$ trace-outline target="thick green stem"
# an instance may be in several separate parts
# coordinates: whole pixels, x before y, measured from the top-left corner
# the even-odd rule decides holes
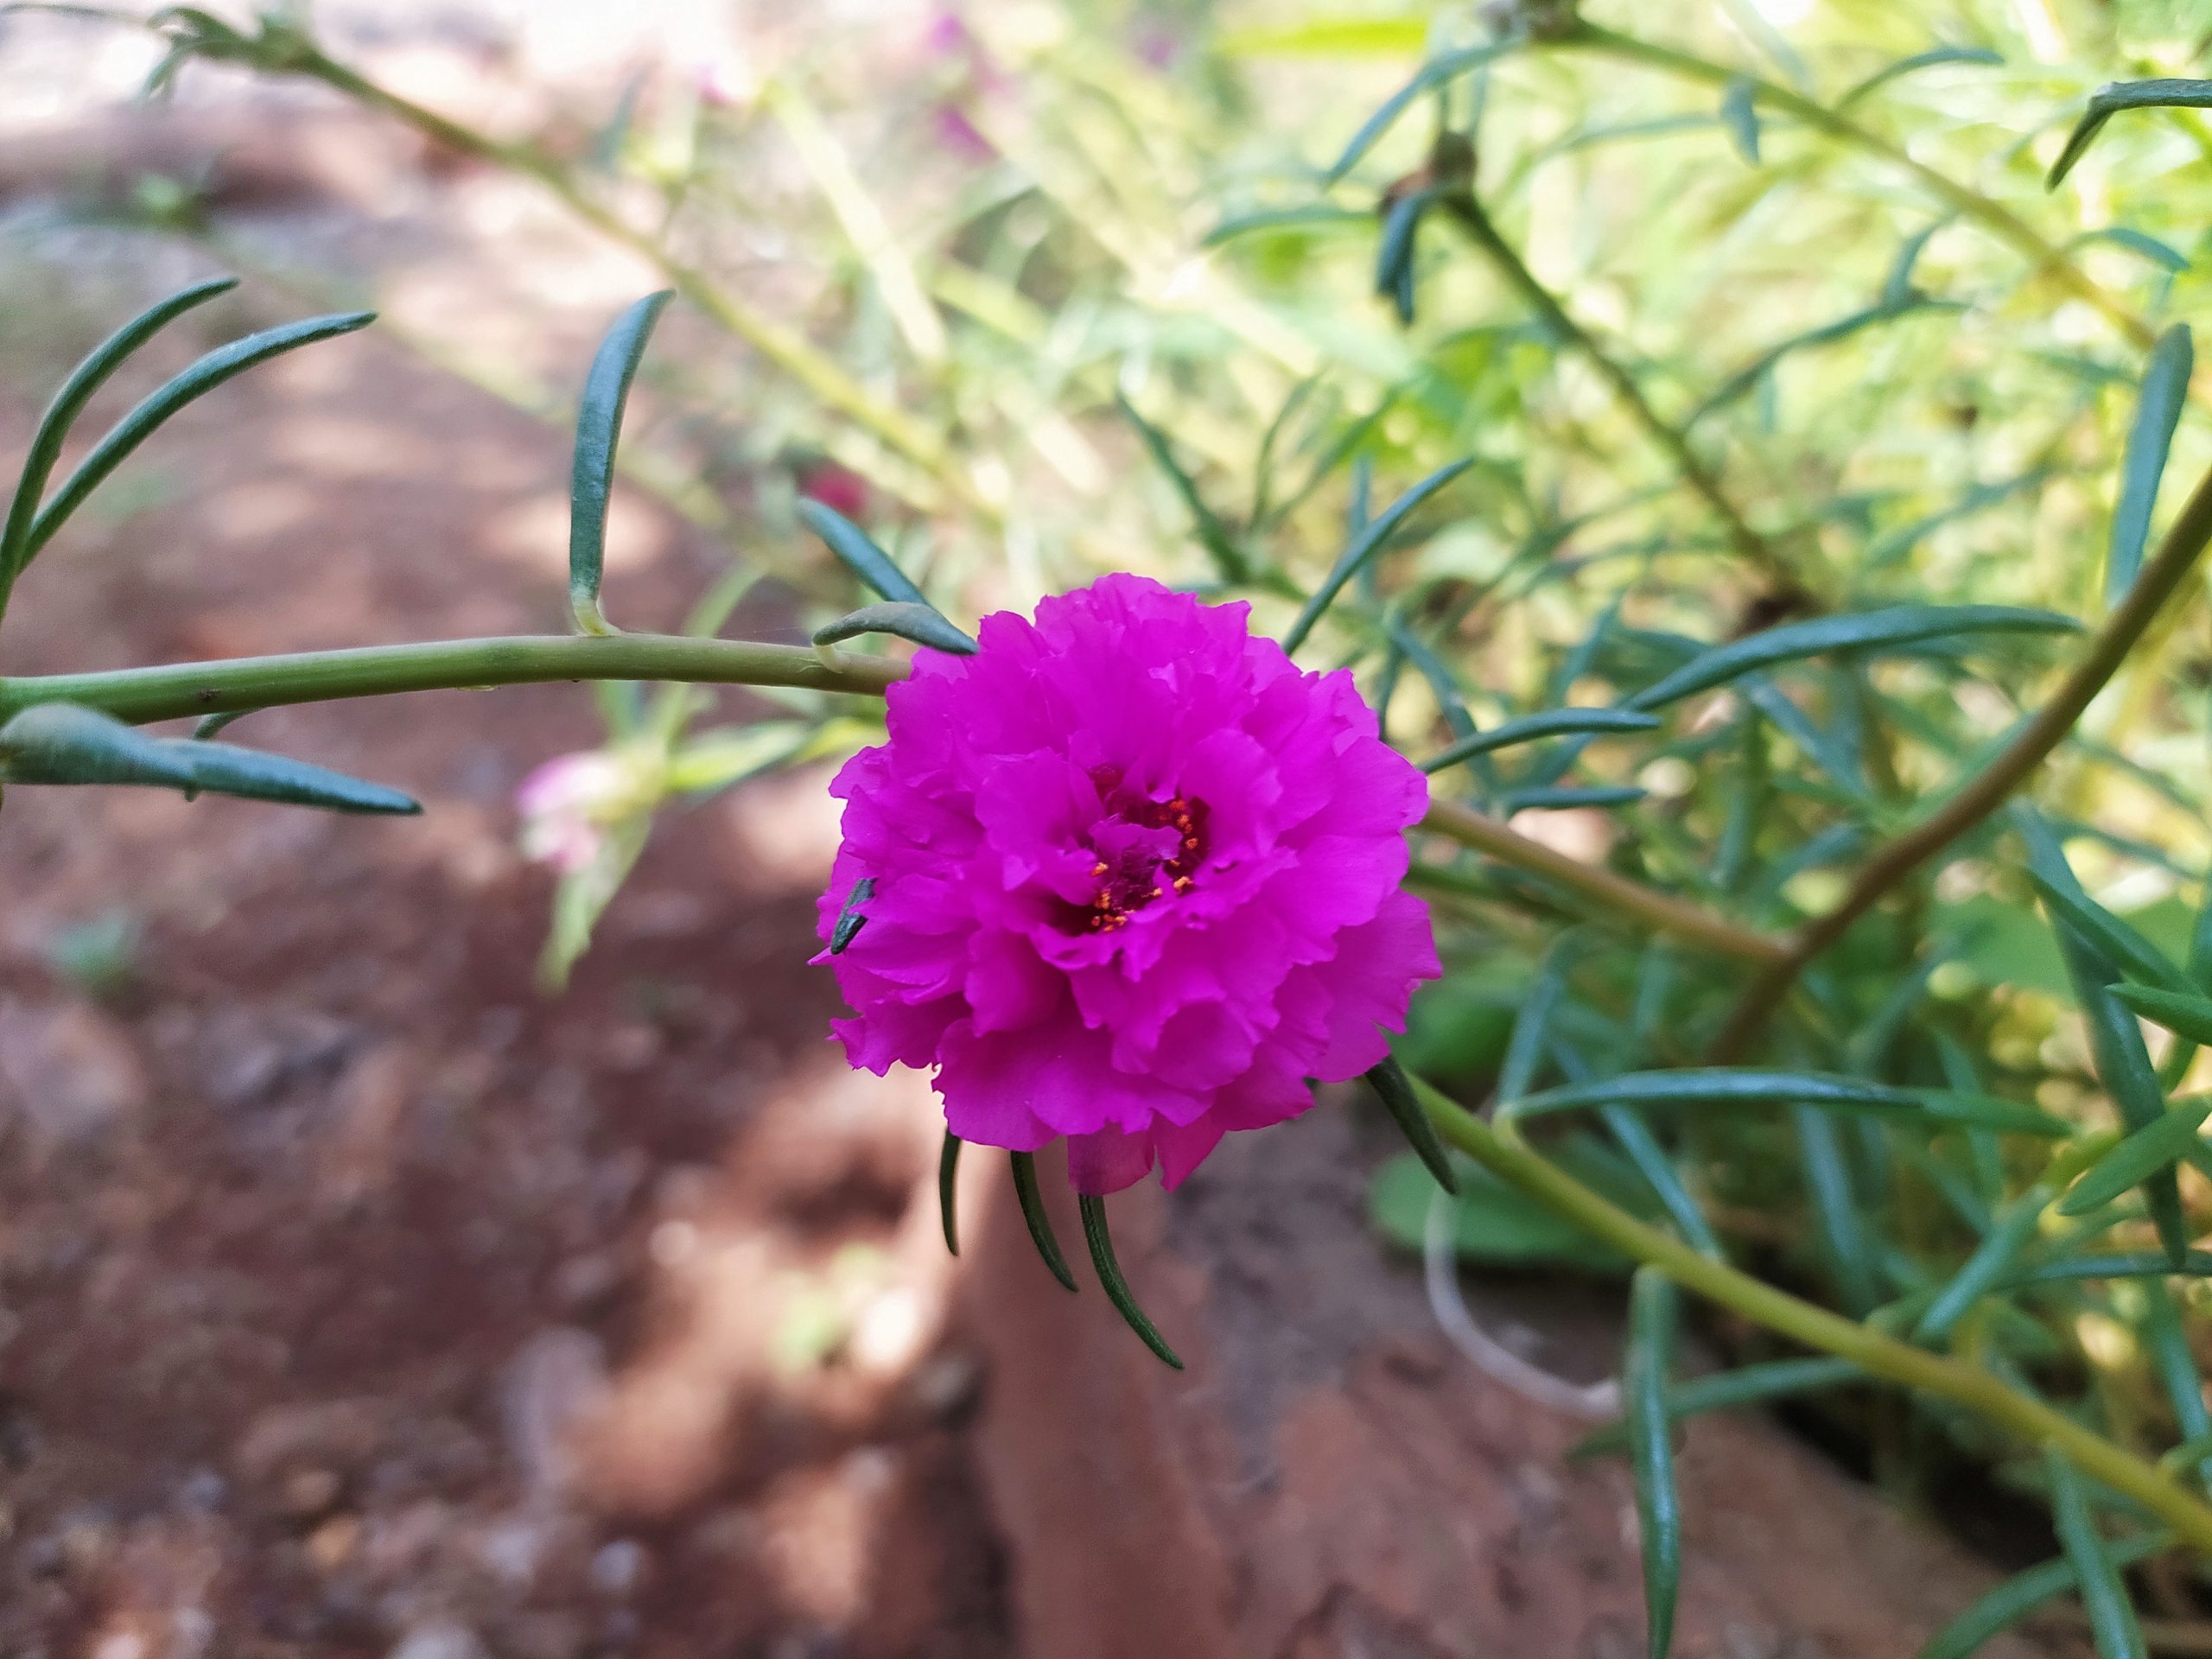
[[[2196,1550],[2212,1555],[2212,1509],[2152,1465],[1976,1366],[1914,1345],[1789,1294],[1696,1251],[1670,1234],[1637,1220],[1567,1176],[1506,1130],[1482,1122],[1426,1083],[1414,1080],[1423,1103],[1444,1138],[1512,1187],[1544,1203],[1588,1232],[1696,1294],[1808,1347],[1849,1360],[1870,1376],[1961,1404],[2030,1446],[2055,1447],[2078,1470],[2157,1516]]]
[[[598,680],[753,683],[877,696],[908,671],[901,662],[839,652],[834,667],[809,647],[645,634],[605,636],[519,636],[421,643],[0,680],[0,721],[36,703],[69,701],[137,723],[277,706],[436,690],[474,689],[511,683]]]
[[[1519,833],[1497,820],[1457,803],[1433,800],[1421,828],[1445,836],[1528,874],[1551,880],[1606,911],[1650,931],[1683,939],[1770,969],[1789,957],[1789,945],[1786,941],[1764,936],[1665,892],[1644,886],[1605,868],[1586,864]]]

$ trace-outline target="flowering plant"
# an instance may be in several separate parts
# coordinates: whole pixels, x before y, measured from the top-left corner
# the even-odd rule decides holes
[[[2202,448],[2172,156],[2139,136],[2062,233],[2027,162],[2041,142],[2051,184],[2114,143],[2135,111],[2212,104],[2212,85],[2161,77],[2088,97],[2070,137],[2049,126],[2046,41],[2036,105],[2004,105],[1991,48],[1760,41],[1782,71],[1606,30],[1569,5],[1486,7],[1467,34],[1456,17],[1362,21],[1246,48],[1378,39],[1422,64],[1333,165],[1237,173],[1232,210],[1209,238],[1217,251],[1170,270],[1115,219],[1154,159],[1162,176],[1214,175],[1211,150],[1133,119],[1148,144],[1040,164],[1014,184],[1114,253],[1112,275],[1047,316],[1011,270],[1035,245],[919,275],[828,124],[788,88],[762,107],[791,135],[883,313],[931,377],[917,400],[960,415],[939,431],[709,276],[667,226],[701,193],[668,180],[662,232],[582,171],[398,98],[265,18],[257,35],[191,7],[162,13],[162,75],[198,54],[308,77],[406,122],[443,148],[529,175],[580,219],[664,270],[696,309],[804,391],[806,438],[869,490],[842,505],[873,525],[904,511],[967,528],[1030,592],[1115,564],[1086,524],[1010,512],[1006,459],[965,446],[1034,447],[1090,515],[1141,499],[1048,400],[1122,420],[1211,569],[1198,592],[1109,574],[969,639],[933,606],[973,545],[901,567],[830,501],[796,509],[877,602],[815,630],[813,647],[715,639],[727,607],[682,637],[623,633],[601,606],[601,545],[624,403],[660,299],[619,321],[579,409],[568,597],[577,632],[0,681],[0,776],[22,785],[135,783],[406,812],[399,792],[213,741],[223,721],[324,697],[568,678],[671,688],[651,709],[612,696],[607,756],[569,761],[531,790],[533,848],[562,869],[562,959],[581,946],[665,799],[761,766],[861,747],[836,709],[884,702],[884,740],[848,762],[844,846],[818,915],[851,1058],[935,1066],[949,1182],[965,1141],[1001,1147],[1046,1261],[1072,1283],[1050,1236],[1030,1155],[1065,1137],[1101,1281],[1143,1337],[1102,1199],[1155,1168],[1173,1185],[1223,1135],[1302,1110],[1312,1081],[1367,1073],[1427,1169],[1411,1232],[1446,1268],[1495,1236],[1506,1188],[1635,1263],[1624,1400],[1656,1653],[1667,1646],[1681,1543],[1669,1426],[1693,1410],[1815,1389],[1852,1412],[1875,1387],[1917,1402],[1929,1439],[2047,1499],[2063,1550],[1935,1649],[1958,1654],[2040,1599],[2077,1585],[2106,1652],[2138,1652],[2124,1561],[2212,1544],[2212,1421],[2184,1312],[2202,1313],[2202,1098],[2176,1094],[2212,1040],[2212,906],[2202,895],[2197,720],[2174,688],[2202,677],[2181,619],[2212,530],[2212,481],[2161,503],[2169,453]],[[150,334],[216,287],[189,289],[125,327],[66,384],[35,437],[0,545],[0,600],[102,480],[175,409],[280,352],[359,327],[357,313],[283,327],[220,348],[127,415],[49,492],[72,424]],[[1783,192],[1833,200],[1771,338],[1744,302],[1777,282],[1769,265],[1625,295],[1630,242],[1575,213],[1648,204],[1637,229],[1703,271]],[[689,684],[745,683],[790,700],[789,726],[740,763],[728,734],[689,734]],[[1656,185],[1554,189],[1552,168],[1717,130],[1736,154],[1666,166]],[[1683,1385],[1670,1374],[1677,1284],[1732,1313],[1726,1376]],[[1475,142],[1491,101],[1553,97],[1510,67],[1605,66],[1561,128],[1548,111]],[[1019,74],[974,101],[977,166],[1019,168]],[[998,406],[1000,360],[969,333],[1049,342],[1047,372]],[[1408,334],[1362,334],[1333,261],[1355,248],[1358,276]],[[1510,969],[1500,1040],[1465,1040],[1485,973]],[[1266,403],[1237,510],[1220,431]],[[1231,373],[1185,372],[1194,334],[1249,346]],[[1937,85],[1910,141],[1891,134],[1900,88]],[[1808,415],[1797,371],[1834,353],[1846,365]],[[1449,461],[1372,512],[1375,477]],[[1087,99],[1109,70],[1039,55]],[[839,645],[864,633],[918,647],[909,664]],[[1038,260],[1055,303],[1074,263],[1056,240]],[[1623,122],[1624,69],[1666,88]],[[2126,814],[2099,810],[2089,781],[2123,777]],[[1326,675],[1290,659],[1316,640],[1342,665]],[[162,720],[200,721],[192,737],[148,735]]]

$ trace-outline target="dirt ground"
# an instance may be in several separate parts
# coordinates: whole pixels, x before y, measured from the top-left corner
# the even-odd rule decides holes
[[[1623,1470],[1563,1456],[1586,1426],[1484,1378],[1439,1333],[1414,1265],[1388,1256],[1363,1224],[1363,1173],[1384,1144],[1333,1101],[1294,1128],[1226,1149],[1182,1193],[1116,1211],[1132,1276],[1192,1369],[1157,1368],[1093,1292],[1069,1299],[1044,1276],[990,1167],[967,1171],[959,1262],[938,1241],[927,1088],[846,1073],[824,1039],[835,988],[804,963],[835,828],[817,772],[772,780],[669,821],[565,995],[532,988],[549,882],[514,851],[513,786],[532,764],[594,738],[581,691],[541,688],[256,715],[235,735],[418,792],[425,818],[378,823],[142,793],[13,790],[0,813],[0,1655],[8,1659],[512,1659],[1282,1656],[1625,1656],[1643,1651],[1632,1520]],[[25,585],[2,649],[9,673],[560,626],[564,438],[370,332],[264,369],[198,406],[131,463],[138,493],[73,528]],[[226,232],[330,272],[406,289],[421,315],[528,343],[533,370],[580,369],[601,320],[648,283],[494,180],[445,177],[406,143],[342,113],[240,94],[161,115],[99,110],[48,119],[0,163],[0,455],[16,454],[71,342],[211,263],[204,251],[58,220],[54,204],[118,188],[149,166],[229,168]],[[1904,1653],[1992,1577],[1764,1421],[1711,1422],[1688,1436],[1690,1550],[1679,1652],[1693,1659],[1859,1659]],[[619,516],[608,592],[640,626],[672,620],[725,555],[674,517],[631,501]],[[1541,1283],[1486,1293],[1571,1367],[1606,1363],[1616,1309]],[[107,986],[57,965],[118,918],[128,971]],[[302,308],[252,284],[207,320],[234,327]],[[517,277],[516,238],[562,260],[561,301]],[[732,632],[793,638],[771,594]]]

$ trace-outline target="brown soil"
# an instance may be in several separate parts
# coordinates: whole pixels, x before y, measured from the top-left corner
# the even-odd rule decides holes
[[[845,1073],[823,1040],[835,990],[804,962],[831,831],[817,773],[764,785],[669,821],[565,996],[531,988],[548,882],[512,851],[512,789],[527,766],[594,736],[583,695],[551,687],[257,715],[236,736],[418,791],[427,818],[371,823],[227,802],[17,789],[0,817],[0,1653],[10,1659],[928,1656],[1176,1659],[1180,1656],[1627,1655],[1643,1650],[1632,1527],[1622,1470],[1562,1459],[1581,1427],[1482,1378],[1439,1338],[1412,1268],[1386,1257],[1360,1219],[1370,1144],[1334,1103],[1294,1128],[1225,1150],[1183,1193],[1116,1210],[1130,1270],[1192,1370],[1158,1368],[1091,1290],[1071,1299],[1046,1280],[985,1160],[965,1173],[966,1255],[949,1263],[937,1238],[927,1090]],[[563,438],[370,335],[323,346],[226,388],[131,462],[161,499],[73,527],[25,586],[8,635],[10,672],[558,625]],[[1763,1423],[1713,1423],[1688,1437],[1689,1562],[1678,1653],[1695,1656],[1902,1655],[1987,1577]],[[387,259],[489,315],[514,296],[416,154],[339,116],[293,112],[227,228],[353,270]],[[41,231],[12,244],[10,273],[42,272],[60,324],[0,319],[0,454],[16,454],[70,329],[205,264],[133,235]],[[668,620],[723,556],[666,514],[633,510],[609,589],[624,617]],[[212,142],[190,111],[66,130],[47,153],[76,176],[194,156]],[[53,965],[71,929],[120,911],[142,931],[128,982],[95,998]],[[636,274],[604,259],[603,292],[505,327],[573,363]],[[313,156],[319,131],[349,168],[412,204],[377,224]],[[19,203],[57,185],[16,153],[0,187]],[[1567,1319],[1567,1345],[1611,1344],[1610,1309]],[[768,601],[740,630],[781,626]]]

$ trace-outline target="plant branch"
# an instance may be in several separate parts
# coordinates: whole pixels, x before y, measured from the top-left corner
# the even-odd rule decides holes
[[[1916,870],[2000,807],[2066,738],[2089,704],[2115,673],[2192,570],[2212,537],[2212,472],[2207,472],[2174,520],[2152,559],[2144,567],[2121,603],[2110,613],[2056,692],[1990,762],[1925,819],[1876,849],[1862,864],[1838,906],[1802,927],[1777,970],[1754,982],[1732,1016],[1713,1052],[1717,1062],[1741,1053],[1806,967]]]
[[[1603,867],[1585,863],[1517,832],[1494,818],[1456,803],[1433,800],[1421,827],[1486,855],[1525,873],[1555,882],[1611,912],[1631,918],[1652,931],[1687,940],[1771,969],[1788,958],[1789,942],[1762,935],[1671,894],[1643,885]]]
[[[421,690],[483,688],[512,683],[599,680],[774,685],[876,696],[908,671],[903,663],[871,656],[838,652],[835,667],[808,647],[626,632],[610,636],[513,636],[378,646],[71,674],[0,678],[0,722],[37,703],[69,701],[133,723]]]
[[[1672,1235],[1637,1220],[1564,1173],[1526,1145],[1515,1132],[1484,1122],[1417,1077],[1415,1089],[1441,1136],[1503,1180],[1639,1262],[1649,1264],[1684,1287],[1808,1347],[1849,1360],[1873,1377],[1942,1397],[1971,1409],[2031,1446],[2053,1446],[2084,1474],[2155,1515],[2201,1554],[2212,1554],[2212,1509],[2145,1460],[2082,1427],[2055,1408],[2012,1389],[1986,1370],[1908,1343],[1799,1299],[1694,1250]]]
[[[36,703],[68,701],[136,723],[423,690],[487,688],[504,684],[596,680],[776,685],[876,696],[908,673],[906,663],[879,657],[836,652],[834,664],[810,647],[623,632],[609,636],[511,636],[375,646],[68,674],[0,678],[0,723]],[[1662,931],[1771,968],[1787,955],[1787,946],[1606,869],[1581,863],[1463,805],[1433,802],[1421,826]]]
[[[1662,416],[1647,398],[1634,375],[1611,355],[1547,289],[1498,231],[1471,191],[1458,191],[1440,196],[1440,206],[1463,228],[1509,283],[1559,338],[1580,353],[1592,366],[1658,448],[1669,456],[1687,486],[1701,499],[1717,518],[1732,549],[1787,594],[1806,595],[1808,587],[1771,542],[1751,525],[1684,432]]]
[[[438,144],[532,177],[587,224],[652,263],[683,298],[783,371],[826,407],[843,416],[923,472],[968,509],[994,525],[1003,520],[1002,510],[979,493],[940,436],[891,404],[880,401],[799,334],[750,306],[669,252],[659,241],[584,194],[565,171],[526,146],[499,141],[405,99],[317,50],[308,49],[268,66],[317,80],[405,124]]]

